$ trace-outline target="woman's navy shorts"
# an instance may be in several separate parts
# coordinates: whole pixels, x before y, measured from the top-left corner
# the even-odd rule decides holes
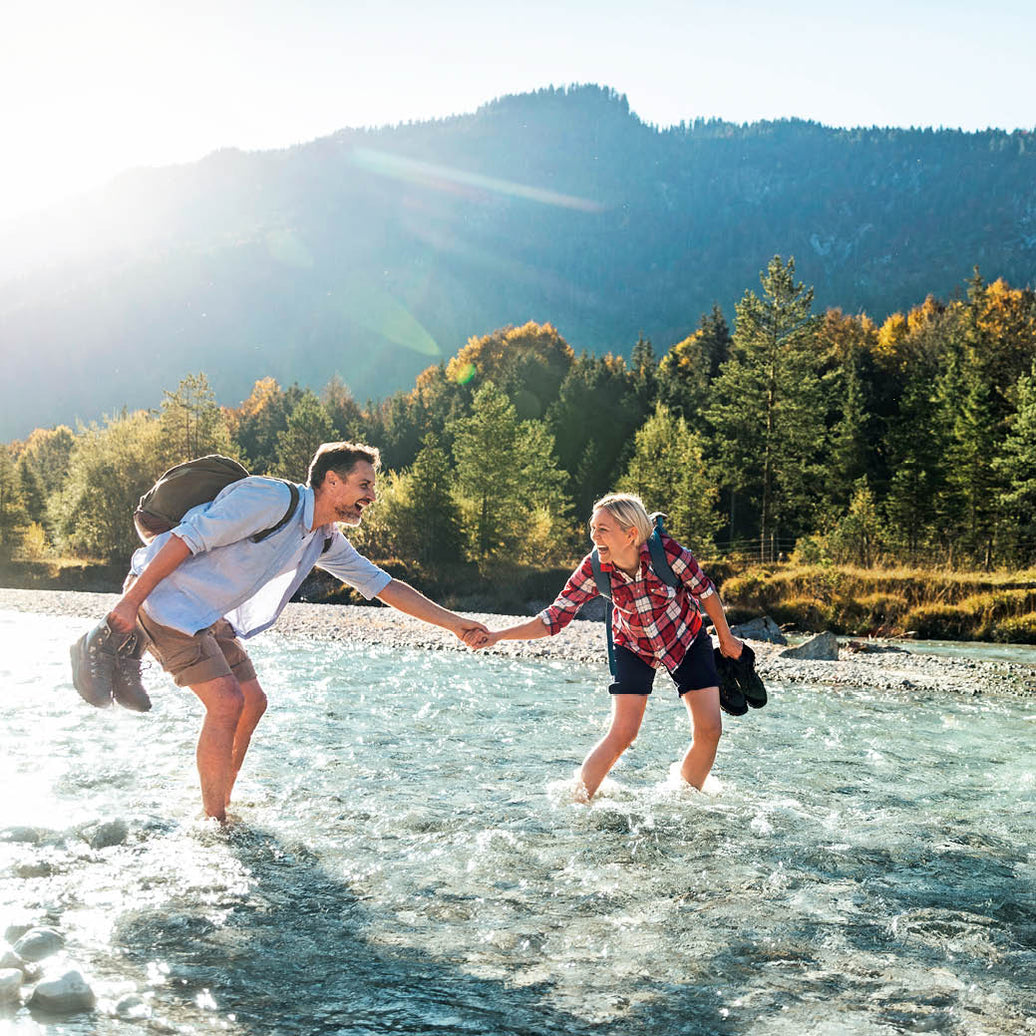
[[[714,659],[712,639],[703,629],[692,643],[679,667],[671,674],[680,696],[687,692],[718,685],[719,681]],[[627,648],[617,645],[614,650],[615,662],[614,682],[608,687],[611,694],[651,694],[656,670]]]

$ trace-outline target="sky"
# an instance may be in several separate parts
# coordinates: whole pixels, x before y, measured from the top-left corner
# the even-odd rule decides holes
[[[823,0],[777,5],[770,0],[624,0],[516,0],[506,5],[487,0],[176,0],[5,0],[0,27],[0,219],[26,214],[94,187],[129,168],[192,162],[223,146],[254,150],[292,146],[347,127],[372,126],[462,114],[502,95],[576,83],[596,83],[626,94],[632,110],[645,121],[662,127],[700,116],[742,122],[785,117],[807,118],[831,125],[1036,129],[1033,55],[1036,51],[1036,3],[1002,0],[988,9],[961,0]]]

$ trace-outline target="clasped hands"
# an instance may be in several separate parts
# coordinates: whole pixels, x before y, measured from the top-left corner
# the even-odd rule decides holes
[[[462,640],[469,648],[476,650],[491,646],[500,639],[500,635],[491,631],[481,623],[465,627],[459,635]]]

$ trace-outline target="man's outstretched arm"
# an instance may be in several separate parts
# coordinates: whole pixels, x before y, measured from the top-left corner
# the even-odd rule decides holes
[[[465,634],[475,630],[489,632],[482,623],[461,617],[437,604],[406,583],[393,579],[384,589],[375,595],[387,605],[428,623],[450,630],[463,641]]]
[[[131,633],[135,627],[138,611],[143,602],[156,586],[191,555],[191,550],[184,540],[172,534],[168,540],[123,595],[109,614],[108,620],[113,630],[123,633]]]

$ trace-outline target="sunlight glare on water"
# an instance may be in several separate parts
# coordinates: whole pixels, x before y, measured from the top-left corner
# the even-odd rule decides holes
[[[687,714],[661,679],[639,737],[589,808],[572,802],[572,773],[603,729],[609,704],[602,670],[450,652],[399,651],[259,638],[249,646],[271,703],[242,774],[228,831],[200,818],[193,755],[201,708],[154,667],[145,676],[156,707],[146,716],[87,707],[71,688],[66,645],[90,624],[0,611],[0,676],[5,697],[0,812],[0,900],[5,918],[46,919],[68,936],[65,956],[89,975],[100,997],[97,1012],[62,1023],[63,1033],[150,1032],[165,1024],[191,1032],[748,1033],[1036,1032],[1032,710],[1026,701],[773,685],[768,708],[727,722],[713,778],[702,793],[684,786],[671,769],[687,744]],[[114,819],[129,827],[123,844],[91,849],[91,831]],[[5,1016],[12,1033],[44,1031],[26,1009]]]

